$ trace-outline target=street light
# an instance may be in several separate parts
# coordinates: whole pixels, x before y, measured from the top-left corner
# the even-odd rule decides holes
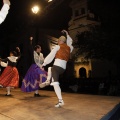
[[[40,8],[36,5],[37,6],[33,6],[32,9],[31,9],[34,14],[37,14],[39,12]]]
[[[52,0],[48,0],[48,2],[52,2]]]

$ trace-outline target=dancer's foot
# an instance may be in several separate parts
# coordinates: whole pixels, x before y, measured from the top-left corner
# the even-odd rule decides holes
[[[58,108],[64,105],[64,101],[62,101],[64,100],[60,101],[54,106],[57,108]]]
[[[0,88],[3,88],[2,84],[1,86],[0,84]]]
[[[48,80],[46,80],[46,81],[40,84],[39,83],[40,88],[43,88],[50,85],[50,81]]]
[[[5,94],[5,96],[13,96],[10,94]]]
[[[36,94],[35,92],[34,97],[40,97],[41,95],[40,94]]]

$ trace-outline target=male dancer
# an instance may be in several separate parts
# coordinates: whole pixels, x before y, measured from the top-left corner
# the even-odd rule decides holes
[[[63,36],[59,37],[58,41],[58,45],[56,45],[56,46],[45,59],[43,65],[42,65],[43,67],[52,62],[52,61],[55,57],[55,60],[53,66],[53,67],[48,69],[48,77],[50,77],[49,73],[50,73],[51,70],[52,74],[52,80],[50,85],[52,85],[53,86],[58,99],[58,103],[54,106],[56,107],[60,107],[65,104],[64,103],[64,102],[62,98],[61,89],[59,85],[59,75],[63,73],[66,69],[66,65],[68,60],[69,60],[70,56],[70,52],[72,52],[73,48],[72,44],[72,40],[67,31],[65,30],[61,31],[66,34],[67,38]],[[46,84],[48,84],[50,79],[51,78],[47,78]]]
[[[4,21],[8,13],[8,11],[10,8],[10,1],[8,0],[3,0],[3,4],[4,4],[0,12],[0,24]]]

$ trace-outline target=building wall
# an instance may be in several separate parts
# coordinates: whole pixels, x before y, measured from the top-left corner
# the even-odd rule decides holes
[[[69,22],[69,28],[68,28],[70,36],[71,36],[73,40],[77,40],[77,34],[79,34],[79,33],[84,31],[88,31],[89,25],[99,25],[101,24],[98,17],[98,19],[94,19],[96,18],[94,14],[90,12],[90,9],[88,9],[88,0],[72,0],[71,4],[70,5],[71,9],[72,7],[72,16],[70,21]],[[79,75],[79,71],[82,67],[83,68],[86,70],[86,75],[87,79],[89,77],[109,77],[110,75],[110,74],[114,76],[115,76],[117,72],[116,72],[117,70],[115,64],[112,63],[108,61],[104,60],[103,61],[97,60],[89,60],[89,62],[85,64],[84,62],[81,62],[81,58],[84,58],[84,55],[82,55],[78,57],[74,64],[75,77],[80,78],[78,77],[82,77]],[[76,49],[74,49],[72,53],[72,57],[76,52]]]
[[[76,39],[76,35],[80,32],[82,32],[88,30],[88,26],[91,25],[100,25],[100,23],[99,19],[97,20],[93,18],[95,17],[93,12],[92,14],[88,8],[88,4],[87,0],[73,0],[70,5],[70,6],[72,9],[72,16],[70,21],[69,22],[69,32],[72,38],[75,39]],[[82,9],[84,9],[84,12],[82,12]],[[76,11],[78,12],[76,16]]]
[[[86,78],[89,78],[90,77],[90,74],[89,73],[93,69],[91,68],[91,60],[90,59],[88,60],[87,59],[84,59],[84,57],[83,56],[79,56],[78,59],[74,63],[75,76],[76,78],[81,78],[81,77],[84,77],[80,74],[80,71],[82,68],[83,70],[85,69],[86,72]],[[85,77],[85,76],[84,76]]]

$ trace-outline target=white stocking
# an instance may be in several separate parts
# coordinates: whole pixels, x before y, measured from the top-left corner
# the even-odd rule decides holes
[[[37,91],[36,89],[35,94],[38,94],[38,90]]]
[[[51,67],[49,67],[48,70],[47,80],[44,82],[40,84],[39,83],[40,88],[44,88],[46,86],[50,85],[50,81],[52,73],[51,75]]]
[[[11,94],[10,93],[10,87],[6,87],[7,91],[7,95]]]
[[[48,68],[48,73],[47,80],[50,81],[51,77],[51,67]]]
[[[55,92],[60,102],[61,99],[62,101],[61,89],[59,85],[60,84],[56,84],[54,85],[53,85]]]

